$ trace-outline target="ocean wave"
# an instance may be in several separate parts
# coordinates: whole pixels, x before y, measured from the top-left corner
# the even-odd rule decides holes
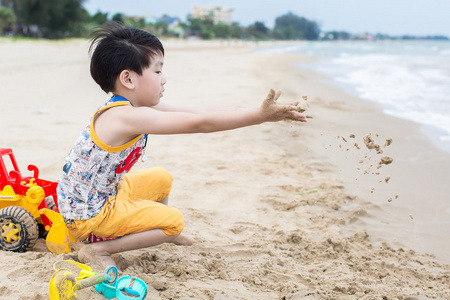
[[[441,140],[450,139],[450,66],[448,62],[448,55],[450,55],[450,43],[444,43],[425,41],[400,42],[351,42],[329,43],[305,43],[283,48],[283,51],[305,54],[312,54],[322,59],[305,65],[327,75],[349,91],[364,99],[378,103],[384,107],[385,113],[426,125],[435,127],[442,131]]]

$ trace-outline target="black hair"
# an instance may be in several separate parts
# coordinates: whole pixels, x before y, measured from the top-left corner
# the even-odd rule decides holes
[[[116,22],[110,22],[105,25],[97,28],[90,36],[91,42],[89,49],[91,55],[90,72],[92,77],[95,81],[106,93],[114,91],[117,76],[124,70],[128,70],[133,71],[141,75],[144,69],[149,67],[154,56],[158,54],[164,55],[164,49],[162,44],[156,36],[143,30],[132,27],[126,26]]]

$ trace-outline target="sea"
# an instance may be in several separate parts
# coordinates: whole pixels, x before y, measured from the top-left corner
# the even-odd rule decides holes
[[[440,40],[384,40],[382,41],[328,41],[306,42],[275,47],[262,50],[266,52],[285,53],[296,53],[314,56],[313,62],[303,64],[302,67],[310,68],[331,78],[331,82],[340,86],[348,92],[358,96],[363,99],[377,103],[383,108],[384,113],[416,122],[423,125],[423,130],[438,147],[450,153],[450,41]]]

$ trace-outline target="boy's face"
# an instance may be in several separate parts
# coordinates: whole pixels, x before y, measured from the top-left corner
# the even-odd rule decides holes
[[[136,88],[135,90],[136,94],[137,106],[152,106],[156,105],[160,102],[160,98],[163,97],[164,87],[166,80],[162,72],[162,69],[164,61],[164,57],[160,54],[154,56],[152,60],[152,64],[148,68],[144,69],[142,75],[137,75],[135,84]]]

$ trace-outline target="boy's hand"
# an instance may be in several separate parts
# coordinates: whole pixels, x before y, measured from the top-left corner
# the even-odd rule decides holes
[[[290,105],[281,105],[276,102],[281,95],[281,91],[279,90],[275,92],[272,88],[264,101],[260,109],[262,114],[265,121],[270,122],[275,122],[283,120],[291,120],[303,122],[306,122],[306,115],[298,112],[299,108],[297,106],[300,102],[296,102]]]

